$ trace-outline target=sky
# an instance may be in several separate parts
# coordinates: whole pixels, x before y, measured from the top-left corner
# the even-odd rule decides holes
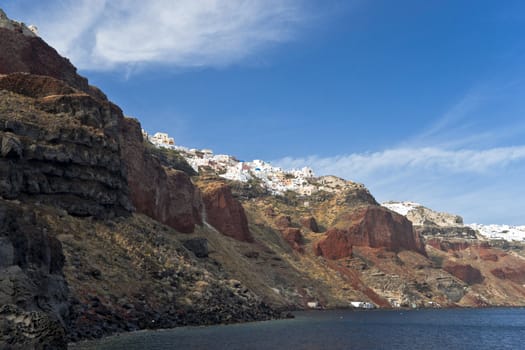
[[[181,145],[198,148],[212,148],[215,153],[231,154],[242,160],[263,159],[285,168],[309,166],[319,175],[334,175],[365,184],[378,201],[399,200],[415,201],[433,209],[462,215],[467,222],[525,225],[525,1],[445,0],[148,0],[0,0],[0,5],[10,17],[38,27],[40,36],[69,59],[92,84],[99,87],[130,116],[138,118],[147,132],[167,131]]]

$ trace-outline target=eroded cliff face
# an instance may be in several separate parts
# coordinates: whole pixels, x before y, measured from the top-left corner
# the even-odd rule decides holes
[[[243,207],[239,201],[233,197],[230,187],[222,182],[199,182],[199,187],[202,193],[206,216],[206,221],[214,227],[220,232],[225,235],[240,241],[253,242],[253,238],[248,226],[246,215]]]
[[[121,123],[121,147],[122,157],[126,170],[131,200],[137,211],[147,215],[184,233],[190,233],[194,231],[195,225],[202,224],[201,215],[203,208],[199,190],[194,186],[188,175],[184,172],[163,167],[159,161],[148,154],[145,148],[140,125],[135,119],[124,118]]]
[[[125,175],[120,156],[118,133],[118,126],[122,117],[120,109],[108,101],[96,99],[89,95],[78,91],[53,78],[14,73],[0,78],[0,140],[1,144],[0,171],[0,196],[9,199],[24,199],[37,201],[61,208],[73,215],[103,217],[107,216],[124,215],[131,211]]]
[[[315,249],[317,254],[330,257],[332,259],[336,259],[351,256],[351,250],[352,246],[365,246],[373,248],[383,248],[393,251],[398,252],[402,250],[411,250],[425,255],[425,249],[420,239],[418,234],[414,232],[411,222],[401,215],[379,206],[365,206],[340,216],[333,228],[328,230],[325,238],[318,243]]]

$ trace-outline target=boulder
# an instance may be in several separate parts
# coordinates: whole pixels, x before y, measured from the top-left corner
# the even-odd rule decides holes
[[[5,158],[22,158],[22,145],[18,137],[12,133],[7,132],[2,135],[0,135],[1,137],[0,151],[0,155]]]
[[[194,238],[187,240],[183,241],[183,243],[184,247],[194,253],[196,257],[200,258],[204,258],[208,257],[209,252],[208,247],[208,240],[204,238]]]

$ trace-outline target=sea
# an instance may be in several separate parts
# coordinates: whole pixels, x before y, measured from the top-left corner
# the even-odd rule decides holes
[[[94,341],[70,344],[70,349],[121,349],[125,350],[144,349],[237,349],[241,350],[258,349],[302,349],[306,350],[329,349],[445,349],[449,350],[462,349],[490,350],[499,349],[525,349],[525,308],[490,308],[480,309],[370,310],[363,311],[343,310],[336,310],[297,312],[294,319],[200,327],[184,327],[166,330],[152,331],[141,331],[113,336]]]

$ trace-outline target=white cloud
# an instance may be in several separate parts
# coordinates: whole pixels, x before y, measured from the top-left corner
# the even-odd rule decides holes
[[[53,46],[72,60],[74,64],[83,69],[111,69],[124,66],[138,66],[149,63],[167,64],[180,67],[222,66],[237,62],[258,52],[268,45],[284,42],[293,38],[297,26],[305,19],[304,0],[147,0],[63,0],[46,9],[45,5],[39,4],[39,10],[46,13],[36,19],[41,35]]]
[[[458,150],[450,150],[429,147],[423,148],[400,148],[390,149],[379,152],[354,154],[329,157],[312,156],[304,158],[293,158],[287,157],[275,162],[281,167],[297,167],[309,165],[314,166],[319,173],[327,174],[331,173],[350,178],[366,178],[371,175],[380,172],[390,172],[396,170],[418,170],[422,169],[452,173],[474,172],[478,173],[487,171],[495,167],[501,168],[512,162],[525,159],[525,146],[516,146],[512,147],[504,147],[481,150],[462,149]]]

